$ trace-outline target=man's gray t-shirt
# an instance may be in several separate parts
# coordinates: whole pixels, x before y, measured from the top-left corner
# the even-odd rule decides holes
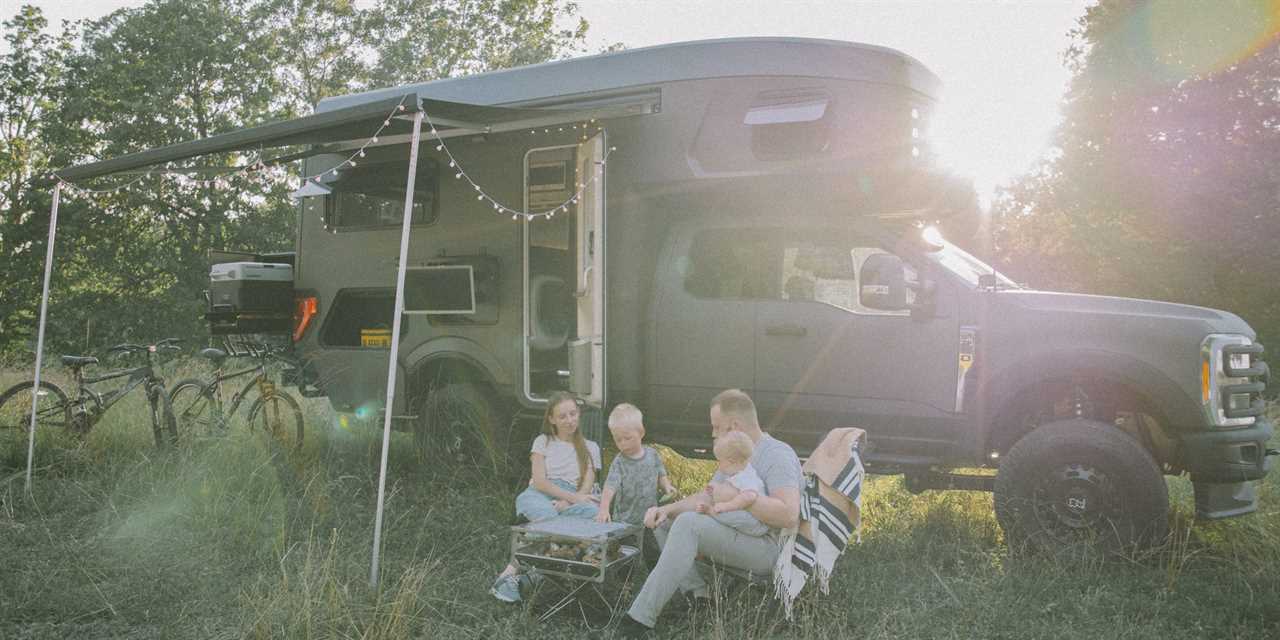
[[[803,475],[798,457],[791,446],[765,433],[755,444],[753,454],[749,462],[763,481],[766,495],[783,488],[793,488],[799,491],[803,484]],[[776,539],[780,533],[779,529],[769,527],[769,535]]]
[[[630,458],[620,453],[612,460],[604,486],[615,490],[615,494],[610,506],[612,521],[642,524],[646,510],[658,504],[658,479],[668,474],[661,458],[655,449],[645,446],[640,458]]]

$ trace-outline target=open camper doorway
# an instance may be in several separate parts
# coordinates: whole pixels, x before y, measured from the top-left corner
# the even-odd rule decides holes
[[[524,270],[523,390],[527,400],[540,401],[556,391],[571,391],[591,404],[600,405],[604,402],[604,196],[604,142],[602,133],[578,144],[532,149],[524,155],[525,210],[531,213],[553,213],[552,217],[534,216],[523,222]]]

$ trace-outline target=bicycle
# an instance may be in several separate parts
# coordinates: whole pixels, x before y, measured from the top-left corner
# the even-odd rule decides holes
[[[262,431],[296,451],[302,447],[304,428],[301,408],[295,399],[278,388],[267,374],[267,364],[271,361],[278,361],[291,366],[295,363],[266,346],[243,343],[238,345],[227,342],[227,349],[205,348],[199,354],[212,362],[215,368],[209,379],[189,378],[175,383],[168,397],[174,408],[182,439],[218,436],[226,433],[229,420],[255,388],[258,395],[249,409],[248,418],[251,431]],[[254,376],[231,398],[229,410],[224,410],[222,382],[251,374]],[[254,366],[231,373],[223,373],[223,366],[228,358],[253,358],[258,361]]]
[[[125,355],[144,353],[147,361],[143,366],[112,370],[100,375],[86,376],[83,368],[100,363],[97,357],[61,355],[61,363],[71,370],[75,383],[75,394],[72,398],[59,385],[42,379],[39,393],[33,396],[34,380],[19,382],[0,395],[0,429],[15,428],[26,430],[30,425],[33,398],[38,400],[36,426],[62,427],[80,435],[86,434],[108,410],[133,389],[142,385],[148,401],[153,432],[157,447],[163,448],[177,441],[176,423],[163,380],[155,371],[154,355],[161,351],[177,351],[178,338],[167,338],[152,345],[122,344],[110,348],[107,352]],[[100,392],[90,386],[106,381],[126,377],[125,385],[112,390]]]

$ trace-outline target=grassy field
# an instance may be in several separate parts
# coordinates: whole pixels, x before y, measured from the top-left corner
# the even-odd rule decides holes
[[[581,621],[566,615],[540,625],[526,608],[498,603],[487,594],[492,578],[506,559],[513,490],[482,475],[416,452],[408,435],[397,434],[392,444],[380,590],[368,585],[380,432],[374,427],[339,423],[322,401],[306,403],[309,432],[301,455],[283,456],[239,430],[179,451],[157,452],[140,398],[117,408],[83,440],[48,432],[39,438],[33,492],[24,494],[25,439],[16,433],[0,433],[0,638],[590,638]],[[666,638],[1205,638],[1280,638],[1280,474],[1273,474],[1262,488],[1262,510],[1251,517],[1210,524],[1192,521],[1190,485],[1183,478],[1169,481],[1176,506],[1171,543],[1149,556],[1102,563],[1080,558],[1010,557],[992,515],[990,494],[953,492],[910,495],[897,477],[873,477],[866,491],[864,541],[841,558],[829,594],[805,593],[792,622],[785,622],[762,589],[737,592],[714,609],[661,620]],[[696,487],[710,473],[706,464],[672,459],[668,463],[684,488]],[[16,380],[16,374],[3,374],[0,388]]]

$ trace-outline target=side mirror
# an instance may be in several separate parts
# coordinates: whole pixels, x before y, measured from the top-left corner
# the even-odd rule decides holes
[[[891,254],[875,254],[866,258],[862,265],[859,298],[862,305],[868,308],[880,310],[901,310],[907,308],[907,289],[904,266],[900,258]]]

